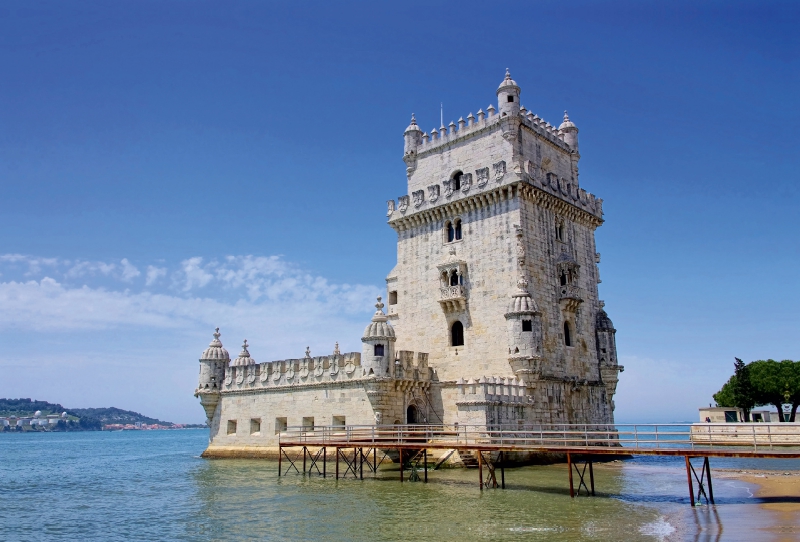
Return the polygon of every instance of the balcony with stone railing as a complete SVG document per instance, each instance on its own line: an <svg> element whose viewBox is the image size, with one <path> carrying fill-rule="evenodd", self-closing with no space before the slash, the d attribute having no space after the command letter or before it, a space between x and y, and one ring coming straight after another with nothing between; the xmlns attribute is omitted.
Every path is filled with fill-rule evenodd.
<svg viewBox="0 0 800 542"><path fill-rule="evenodd" d="M446 312L463 311L466 307L466 288L460 284L458 285L440 287L440 296L439 301L445 311Z"/></svg>
<svg viewBox="0 0 800 542"><path fill-rule="evenodd" d="M559 286L559 301L563 309L567 311L575 312L578 307L583 301L583 297L580 288L574 284L568 284Z"/></svg>

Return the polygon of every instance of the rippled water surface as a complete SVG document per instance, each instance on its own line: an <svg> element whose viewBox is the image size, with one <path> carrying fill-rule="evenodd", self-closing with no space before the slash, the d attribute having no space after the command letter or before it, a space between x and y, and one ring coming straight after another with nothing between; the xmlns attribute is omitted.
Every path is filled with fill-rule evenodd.
<svg viewBox="0 0 800 542"><path fill-rule="evenodd" d="M507 490L479 490L477 470L451 469L432 472L429 483L399 483L398 471L390 466L374 477L365 473L365 481L290 475L278 478L276 462L248 460L205 460L198 457L208 441L204 430L110 432L21 434L0 434L0 540L434 540L438 541L493 540L648 540L772 540L762 530L768 519L751 497L752 488L738 481L717 479L714 485L717 507L690 509L682 460L637 460L594 468L597 497L569 499L567 469L562 465L506 469ZM729 461L712 466L729 467L743 466Z"/></svg>

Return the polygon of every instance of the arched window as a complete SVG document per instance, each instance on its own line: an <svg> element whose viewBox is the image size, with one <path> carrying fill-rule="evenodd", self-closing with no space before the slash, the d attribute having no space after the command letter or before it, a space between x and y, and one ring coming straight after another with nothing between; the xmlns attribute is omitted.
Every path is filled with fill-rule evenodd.
<svg viewBox="0 0 800 542"><path fill-rule="evenodd" d="M459 281L460 278L455 270L452 270L450 274L450 286L454 286L459 285L460 279Z"/></svg>
<svg viewBox="0 0 800 542"><path fill-rule="evenodd" d="M461 182L462 172L458 171L453 177L453 187L455 191L457 191L461 189Z"/></svg>
<svg viewBox="0 0 800 542"><path fill-rule="evenodd" d="M567 275L563 270L560 275L560 284L563 286L567 285Z"/></svg>
<svg viewBox="0 0 800 542"><path fill-rule="evenodd" d="M384 356L384 345L382 344L378 344L374 345L374 356Z"/></svg>
<svg viewBox="0 0 800 542"><path fill-rule="evenodd" d="M572 346L571 333L569 322L564 322L564 342L565 346Z"/></svg>
<svg viewBox="0 0 800 542"><path fill-rule="evenodd" d="M556 239L560 241L564 241L564 228L563 223L558 222L555 227L555 231Z"/></svg>
<svg viewBox="0 0 800 542"><path fill-rule="evenodd" d="M459 320L453 323L451 330L451 346L464 346L464 332L463 325Z"/></svg>
<svg viewBox="0 0 800 542"><path fill-rule="evenodd" d="M461 240L462 238L462 224L461 220L456 220L455 223L455 230L454 235L456 240Z"/></svg>
<svg viewBox="0 0 800 542"><path fill-rule="evenodd" d="M447 236L447 242L451 242L455 240L455 229L452 223L448 221L446 224Z"/></svg>

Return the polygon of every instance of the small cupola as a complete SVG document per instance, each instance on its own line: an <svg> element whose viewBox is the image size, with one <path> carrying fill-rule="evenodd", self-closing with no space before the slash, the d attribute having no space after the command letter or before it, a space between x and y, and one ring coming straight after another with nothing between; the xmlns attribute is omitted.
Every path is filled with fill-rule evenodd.
<svg viewBox="0 0 800 542"><path fill-rule="evenodd" d="M223 346L219 338L221 335L218 327L216 328L213 336L214 338L211 342L206 350L202 354L200 359L210 361L229 361L230 359L228 351Z"/></svg>
<svg viewBox="0 0 800 542"><path fill-rule="evenodd" d="M255 360L251 357L248 348L248 344L246 339L245 339L242 346L242 350L237 358L231 362L230 366L234 367L237 366L247 366L256 364Z"/></svg>

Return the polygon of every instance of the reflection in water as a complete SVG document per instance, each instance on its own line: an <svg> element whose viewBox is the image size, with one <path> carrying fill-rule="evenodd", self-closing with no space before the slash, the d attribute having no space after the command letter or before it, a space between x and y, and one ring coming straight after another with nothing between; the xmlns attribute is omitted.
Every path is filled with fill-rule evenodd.
<svg viewBox="0 0 800 542"><path fill-rule="evenodd" d="M684 467L680 462L630 462L595 466L596 497L569 498L566 466L538 466L506 470L507 490L478 490L477 470L454 469L431 472L430 483L399 483L397 470L390 467L362 481L290 475L278 479L276 462L237 460L206 461L197 457L207 441L204 431L142 432L22 435L0 435L0 505L5 519L0 524L0 539L99 540L434 540L438 542L473 540L646 540L727 541L746 534L741 540L771 540L757 523L769 520L749 497L744 483L716 478L714 488L718 507L689 508Z"/></svg>

